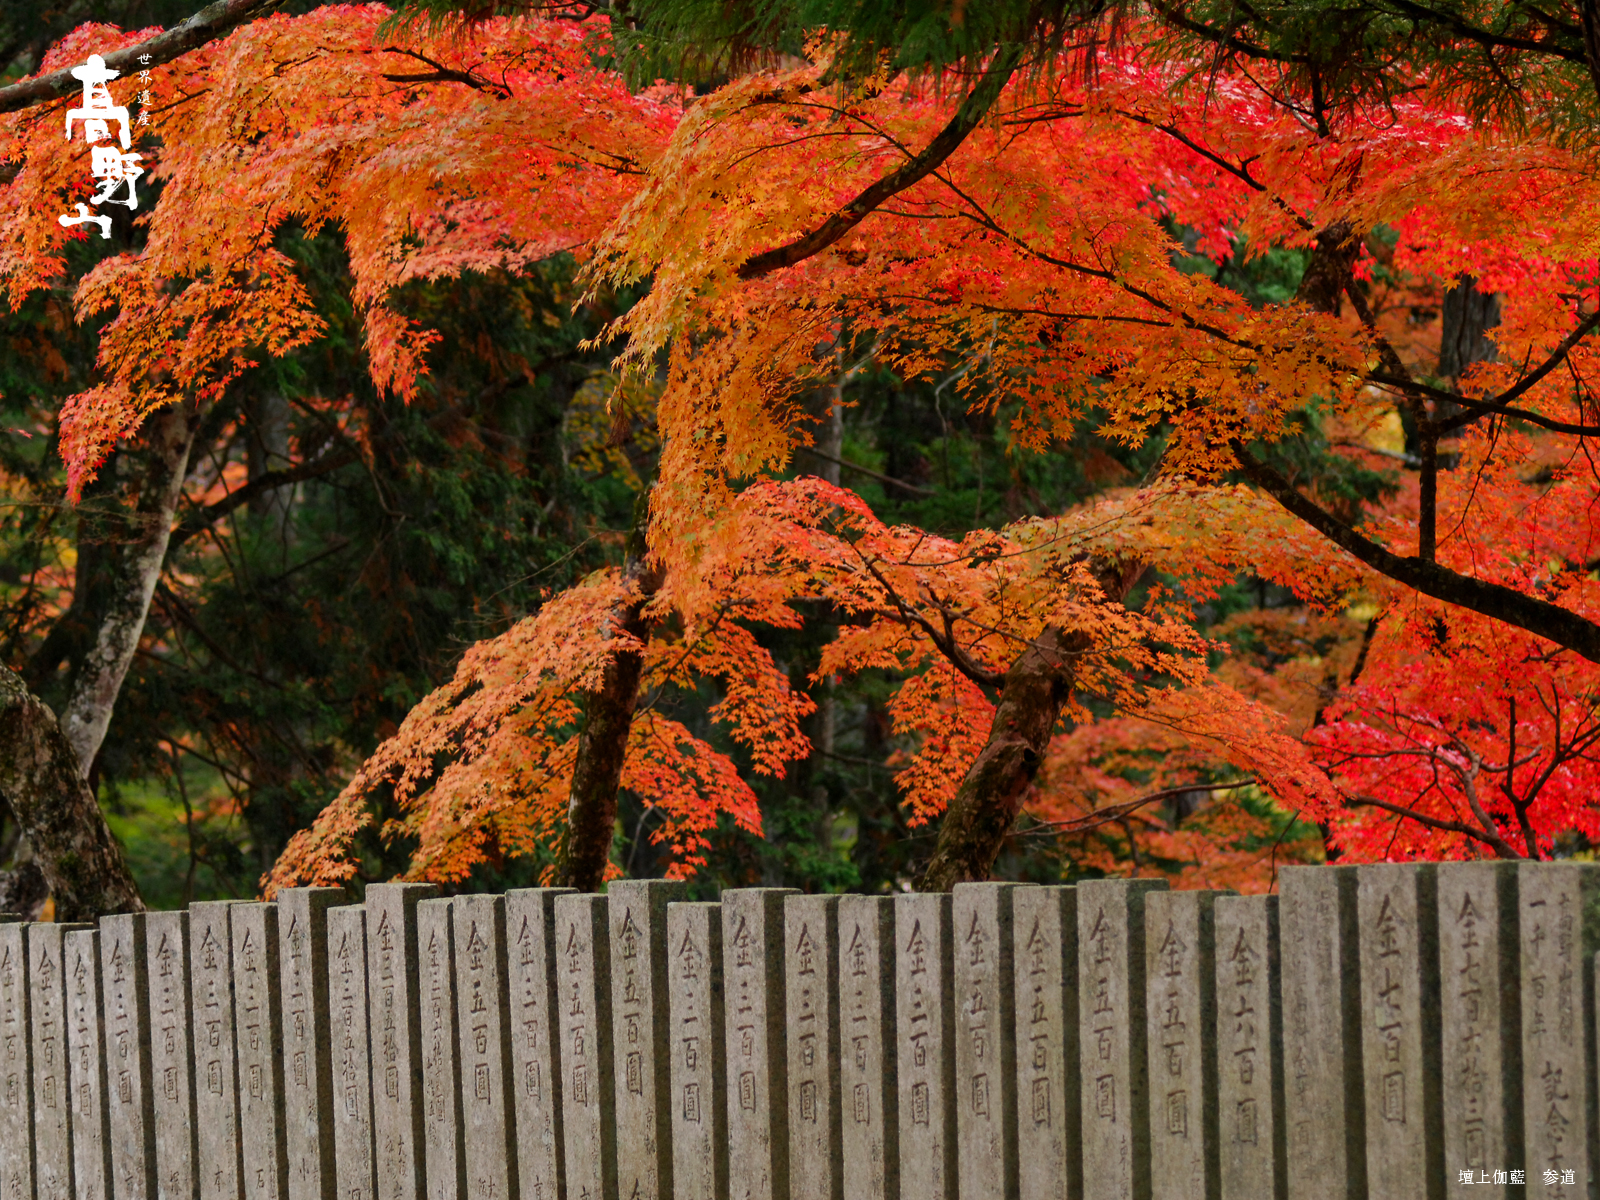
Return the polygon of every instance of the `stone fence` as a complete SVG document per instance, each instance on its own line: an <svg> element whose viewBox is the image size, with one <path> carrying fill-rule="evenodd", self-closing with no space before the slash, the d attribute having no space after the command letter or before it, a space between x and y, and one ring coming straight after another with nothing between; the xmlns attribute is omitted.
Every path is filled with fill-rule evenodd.
<svg viewBox="0 0 1600 1200"><path fill-rule="evenodd" d="M1064 887L970 884L948 895L812 896L770 888L726 891L720 904L680 902L679 884L619 881L603 896L543 889L437 899L426 885L372 885L358 908L335 889L284 890L275 904L220 902L85 925L0 923L0 1200L1181 1200L1595 1196L1595 957L1600 869L1584 865L1479 863L1285 869L1278 897L1168 891L1158 881L1099 881Z"/></svg>

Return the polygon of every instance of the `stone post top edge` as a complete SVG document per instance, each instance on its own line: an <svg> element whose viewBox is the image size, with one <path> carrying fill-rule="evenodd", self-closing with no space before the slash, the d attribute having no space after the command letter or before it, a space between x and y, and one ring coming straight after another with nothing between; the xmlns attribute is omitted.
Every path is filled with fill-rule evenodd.
<svg viewBox="0 0 1600 1200"><path fill-rule="evenodd" d="M1141 878L1109 878L1080 880L1075 886L1093 891L1104 890L1115 890L1127 892L1162 892L1173 891L1166 879Z"/></svg>
<svg viewBox="0 0 1600 1200"><path fill-rule="evenodd" d="M786 887L777 887L758 886L754 887L734 888L725 889L721 895L725 898L731 896L750 896L757 897L771 895L780 896L804 894L799 889Z"/></svg>
<svg viewBox="0 0 1600 1200"><path fill-rule="evenodd" d="M975 891L989 891L1012 890L1036 887L1040 885L1025 882L1007 881L969 881L956 883L951 894L956 895L969 893Z"/></svg>
<svg viewBox="0 0 1600 1200"><path fill-rule="evenodd" d="M1528 860L1524 859L1515 863L1520 873L1531 874L1541 871L1555 870L1574 871L1600 874L1600 863L1565 860Z"/></svg>
<svg viewBox="0 0 1600 1200"><path fill-rule="evenodd" d="M544 896L553 896L573 894L579 894L575 889L567 887L534 887L526 888L509 889L505 894L508 899L512 897L537 899Z"/></svg>
<svg viewBox="0 0 1600 1200"><path fill-rule="evenodd" d="M900 897L896 895L852 893L845 893L837 895L841 905L846 904L876 907L884 907Z"/></svg>
<svg viewBox="0 0 1600 1200"><path fill-rule="evenodd" d="M281 899L286 896L298 898L303 897L313 901L338 897L349 897L346 888L316 885L300 887L287 887L278 889L276 896Z"/></svg>
<svg viewBox="0 0 1600 1200"><path fill-rule="evenodd" d="M843 899L843 895L828 893L796 893L784 896L784 903L786 908L792 904L797 905L809 903L825 907L834 907Z"/></svg>
<svg viewBox="0 0 1600 1200"><path fill-rule="evenodd" d="M1309 878L1314 876L1338 873L1353 873L1361 864L1347 863L1321 864L1286 864L1278 869L1280 881L1285 877L1300 878Z"/></svg>
<svg viewBox="0 0 1600 1200"><path fill-rule="evenodd" d="M630 890L686 890L687 885L685 881L660 878L645 878L641 879L617 879L606 884L607 894L619 887Z"/></svg>
<svg viewBox="0 0 1600 1200"><path fill-rule="evenodd" d="M721 909L721 901L674 901L669 903L668 908L669 915L675 910L694 911L706 911Z"/></svg>
<svg viewBox="0 0 1600 1200"><path fill-rule="evenodd" d="M554 897L556 909L570 909L574 907L592 908L603 908L607 906L608 898L604 893L585 893L573 891Z"/></svg>
<svg viewBox="0 0 1600 1200"><path fill-rule="evenodd" d="M1216 904L1221 905L1225 904L1231 907L1245 905L1269 907L1275 906L1279 900L1278 893L1249 893L1223 892L1216 895Z"/></svg>
<svg viewBox="0 0 1600 1200"><path fill-rule="evenodd" d="M379 898L392 895L407 901L438 895L438 884L415 882L386 882L368 884L366 891L369 897L376 891Z"/></svg>
<svg viewBox="0 0 1600 1200"><path fill-rule="evenodd" d="M1475 860L1445 860L1434 864L1439 871L1453 873L1469 872L1476 873L1501 873L1515 870L1525 860L1485 859Z"/></svg>

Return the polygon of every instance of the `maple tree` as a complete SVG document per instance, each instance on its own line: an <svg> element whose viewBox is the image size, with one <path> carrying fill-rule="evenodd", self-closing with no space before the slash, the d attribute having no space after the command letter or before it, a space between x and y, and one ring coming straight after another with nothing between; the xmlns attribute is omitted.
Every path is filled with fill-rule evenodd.
<svg viewBox="0 0 1600 1200"><path fill-rule="evenodd" d="M282 353L315 340L320 326L292 264L270 245L277 221L341 227L377 386L412 395L436 338L393 309L396 286L488 267L517 271L559 250L584 258L590 286L645 289L605 335L622 341L615 415L646 394L661 438L658 477L629 562L553 599L515 630L477 646L280 860L269 882L347 879L375 796L392 794L403 812L384 832L417 839L412 874L458 880L486 853L562 844L567 877L591 886L605 873L618 786L650 798L680 874L700 865L719 820L755 829L753 795L728 755L659 711L662 697L716 680L725 697L715 712L763 773L807 754L799 723L810 707L751 631L795 628L818 601L840 616L815 678L888 671L895 727L916 743L899 776L913 821L941 820L922 887L987 876L1021 812L1071 835L1094 869L1144 869L1132 828L1152 798L1213 789L1224 796L1179 831L1146 829L1146 853L1196 864L1189 876L1262 887L1275 858L1236 778L1324 828L1333 853L1546 855L1593 824L1583 800L1600 629L1593 609L1592 333L1600 327L1593 153L1551 114L1596 102L1561 71L1518 75L1520 120L1437 66L1476 34L1447 28L1393 68L1382 101L1297 51L1242 42L1186 10L1123 13L1120 38L1103 40L1104 13L1004 11L929 53L903 28L850 30L842 17L784 59L730 49L731 77L705 95L626 84L627 27L533 15L478 20L467 34L383 31L387 11L370 5L258 21L168 63L163 83L187 99L163 115L151 173L164 187L139 252L106 258L77 285L82 315L115 311L100 339L103 380L62 409L61 446L74 490L140 425L214 404L258 352ZM1017 452L1060 453L1087 420L1120 445L1161 441L1160 477L1058 514L953 538L887 524L842 486L775 478L814 437L802 400L861 355L901 379L943 378L953 398L1010 415ZM42 107L11 117L0 154L16 162L0 262L14 304L59 273L64 232L37 218L75 195L74 157ZM1225 658L1199 615L1241 573L1284 589L1337 652L1289 655L1269 670ZM1418 301L1465 289L1502 297L1490 353L1445 373ZM1304 262L1294 298L1262 305L1228 282L1280 247ZM143 35L88 28L60 43L45 68ZM1400 460L1398 479L1353 493L1340 479L1376 477ZM1307 658L1349 664L1307 682ZM1557 29L1556 60L1585 68ZM1371 605L1366 626L1335 615Z"/></svg>

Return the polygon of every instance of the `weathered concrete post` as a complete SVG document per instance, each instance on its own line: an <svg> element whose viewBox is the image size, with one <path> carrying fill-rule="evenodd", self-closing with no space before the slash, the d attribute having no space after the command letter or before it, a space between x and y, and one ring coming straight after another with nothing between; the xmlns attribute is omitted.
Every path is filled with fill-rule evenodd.
<svg viewBox="0 0 1600 1200"><path fill-rule="evenodd" d="M283 1073L278 914L277 904L235 904L230 913L234 981L240 1123L244 1189L247 1200L287 1200L288 1171L283 1104Z"/></svg>
<svg viewBox="0 0 1600 1200"><path fill-rule="evenodd" d="M0 914L0 1200L31 1200L34 1195L34 1146L32 1113L33 1091L26 929L13 914Z"/></svg>
<svg viewBox="0 0 1600 1200"><path fill-rule="evenodd" d="M840 1090L843 1130L843 1189L848 1200L898 1200L900 1192L898 1085L896 1068L894 899L890 897L846 895L839 902L839 952Z"/></svg>
<svg viewBox="0 0 1600 1200"><path fill-rule="evenodd" d="M626 1200L672 1200L671 1108L667 1085L669 1035L666 928L668 903L685 897L684 884L662 880L618 880L608 886L610 948L619 1194Z"/></svg>
<svg viewBox="0 0 1600 1200"><path fill-rule="evenodd" d="M342 906L324 910L326 984L325 995L328 1008L327 1042L329 1049L332 1107L327 1124L332 1146L334 1179L338 1200L374 1200L377 1187L376 1138L373 1111L370 1026L370 999L367 979L366 912L361 907Z"/></svg>
<svg viewBox="0 0 1600 1200"><path fill-rule="evenodd" d="M38 1200L75 1200L71 1119L72 1091L71 1066L69 1058L65 935L91 927L85 925L36 923L27 927L34 1080L34 1117L35 1195Z"/></svg>
<svg viewBox="0 0 1600 1200"><path fill-rule="evenodd" d="M555 1200L563 1193L562 1136L560 1101L562 1077L557 1016L555 896L570 893L571 889L522 889L507 893L507 935L511 942L511 984L512 1068L522 1200Z"/></svg>
<svg viewBox="0 0 1600 1200"><path fill-rule="evenodd" d="M790 1134L790 1193L792 1200L841 1200L843 1194L842 1143L839 1083L838 968L838 895L788 896L784 907L786 960L787 1100Z"/></svg>
<svg viewBox="0 0 1600 1200"><path fill-rule="evenodd" d="M110 1152L109 1116L106 1093L106 1059L103 1035L99 932L91 928L67 933L64 940L67 1000L67 1036L71 1068L74 1197L78 1200L110 1200L109 1156Z"/></svg>
<svg viewBox="0 0 1600 1200"><path fill-rule="evenodd" d="M953 972L952 906L949 893L894 896L896 960L896 1057L901 1093L899 1131L902 1196L955 1200L958 1185L954 1047L956 1002Z"/></svg>
<svg viewBox="0 0 1600 1200"><path fill-rule="evenodd" d="M333 1094L329 1020L327 910L344 902L345 892L335 888L287 888L278 890L280 938L280 1007L283 1023L284 1101L289 1200L334 1200L336 1185L333 1131ZM372 1200L370 1188L362 1200Z"/></svg>
<svg viewBox="0 0 1600 1200"><path fill-rule="evenodd" d="M379 1165L377 1184L378 1200L422 1200L426 1196L423 1175L424 1118L417 976L416 905L421 899L435 895L437 888L423 884L372 884L366 890L370 1031L373 1050L373 1118Z"/></svg>
<svg viewBox="0 0 1600 1200"><path fill-rule="evenodd" d="M1286 1124L1289 1200L1365 1200L1367 1185L1360 1007L1361 982L1356 940L1356 882L1355 867L1286 867L1281 871L1279 916L1285 1055Z"/></svg>
<svg viewBox="0 0 1600 1200"><path fill-rule="evenodd" d="M953 894L954 982L956 1001L955 1055L959 1178L961 1199L981 1197L1014 1200L1019 1190L1016 1130L1013 926L1013 894L1019 885L1000 883L957 884Z"/></svg>
<svg viewBox="0 0 1600 1200"><path fill-rule="evenodd" d="M1153 1200L1220 1200L1220 1133L1218 1116L1217 1029L1214 906L1219 894L1208 891L1151 893L1145 900L1146 1001L1150 1098L1151 1175Z"/></svg>
<svg viewBox="0 0 1600 1200"><path fill-rule="evenodd" d="M463 1138L463 1096L460 1084L461 1060L456 984L456 956L450 899L424 899L417 906L418 981L422 1058L422 1089L425 1111L424 1161L428 1200L464 1200L467 1194L466 1153Z"/></svg>
<svg viewBox="0 0 1600 1200"><path fill-rule="evenodd" d="M155 1145L151 1077L151 1045L145 914L121 914L101 919L102 978L106 1039L111 1192L117 1200L156 1200Z"/></svg>
<svg viewBox="0 0 1600 1200"><path fill-rule="evenodd" d="M1078 884L1079 1005L1082 1076L1084 1187L1087 1200L1149 1200L1152 1190L1145 972L1146 968L1144 905L1149 892L1167 889L1164 880L1090 880Z"/></svg>
<svg viewBox="0 0 1600 1200"><path fill-rule="evenodd" d="M1278 934L1278 896L1218 896L1215 905L1218 1030L1221 1200L1284 1200L1288 1194L1283 1081L1283 1057Z"/></svg>
<svg viewBox="0 0 1600 1200"><path fill-rule="evenodd" d="M1374 1200L1442 1200L1445 1185L1439 1047L1439 960L1436 880L1431 863L1368 864L1357 868L1359 940L1362 999L1362 1052L1369 1195Z"/></svg>
<svg viewBox="0 0 1600 1200"><path fill-rule="evenodd" d="M611 1040L609 969L610 934L607 897L601 895L571 894L555 898L560 1045L564 1076L562 1093L565 1178L568 1200L580 1200L586 1194L593 1200L608 1200L617 1194L613 1048Z"/></svg>
<svg viewBox="0 0 1600 1200"><path fill-rule="evenodd" d="M1526 1196L1531 1200L1571 1196L1573 1185L1593 1189L1598 1182L1589 1149L1596 1144L1594 1063L1595 1027L1593 967L1594 914L1600 869L1583 863L1519 863L1518 898L1521 949L1522 1085L1525 1107Z"/></svg>
<svg viewBox="0 0 1600 1200"><path fill-rule="evenodd" d="M741 1200L789 1200L790 1188L784 954L784 901L793 889L756 888L726 890L721 900L726 1041L730 1195Z"/></svg>
<svg viewBox="0 0 1600 1200"><path fill-rule="evenodd" d="M464 894L451 901L455 951L463 1140L467 1169L467 1200L509 1200L519 1195L507 1012L509 999L504 896Z"/></svg>
<svg viewBox="0 0 1600 1200"><path fill-rule="evenodd" d="M671 1028L669 1077L672 1111L672 1138L675 1200L724 1200L728 1195L728 1156L721 906L714 903L673 903L667 913L669 1005Z"/></svg>
<svg viewBox="0 0 1600 1200"><path fill-rule="evenodd" d="M238 1085L234 1012L230 909L231 901L193 903L189 909L191 946L190 968L194 1022L195 1116L198 1149L197 1172L201 1200L244 1200L238 1113Z"/></svg>
<svg viewBox="0 0 1600 1200"><path fill-rule="evenodd" d="M189 919L188 912L160 912L147 915L147 946L152 1036L151 1047L151 1077L154 1085L153 1114L158 1200L197 1200L199 1193L198 1156L190 968Z"/></svg>
<svg viewBox="0 0 1600 1200"><path fill-rule="evenodd" d="M1013 895L1018 1117L1020 1200L1080 1200L1083 1186L1079 1035L1077 891L1072 887L1052 886L1020 889Z"/></svg>
<svg viewBox="0 0 1600 1200"><path fill-rule="evenodd" d="M1510 1196L1509 1167L1524 1164L1519 1020L1516 865L1509 862L1449 862L1436 865L1441 1000L1445 1193L1486 1199ZM1491 1186L1494 1191L1465 1193L1464 1186ZM1463 1171L1473 1182L1462 1184Z"/></svg>

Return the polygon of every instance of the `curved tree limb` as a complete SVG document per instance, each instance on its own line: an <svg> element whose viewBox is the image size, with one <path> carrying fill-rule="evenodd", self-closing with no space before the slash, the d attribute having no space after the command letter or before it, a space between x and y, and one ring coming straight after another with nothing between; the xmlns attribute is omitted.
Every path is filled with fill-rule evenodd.
<svg viewBox="0 0 1600 1200"><path fill-rule="evenodd" d="M815 229L791 243L749 257L736 272L742 280L752 280L795 265L836 243L886 200L922 180L942 165L984 118L1021 62L1022 50L1020 46L1002 48L945 128L918 154L868 187Z"/></svg>
<svg viewBox="0 0 1600 1200"><path fill-rule="evenodd" d="M1600 625L1560 606L1497 583L1476 579L1423 559L1398 555L1352 528L1302 494L1282 474L1251 456L1239 440L1229 442L1244 475L1274 498L1291 513L1375 571L1431 597L1523 629L1573 651L1591 661L1600 662Z"/></svg>

